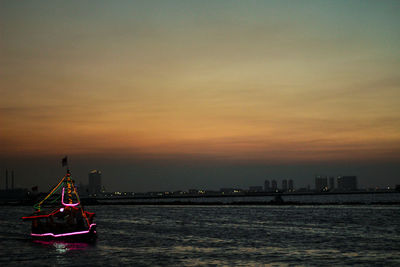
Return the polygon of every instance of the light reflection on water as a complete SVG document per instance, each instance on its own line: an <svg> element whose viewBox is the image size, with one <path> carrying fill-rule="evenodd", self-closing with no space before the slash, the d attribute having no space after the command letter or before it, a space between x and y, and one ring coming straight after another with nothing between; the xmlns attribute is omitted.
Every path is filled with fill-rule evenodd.
<svg viewBox="0 0 400 267"><path fill-rule="evenodd" d="M30 212L30 207L0 207L0 265L90 265L185 265L189 266L204 265L342 265L400 265L400 207L391 206L210 206L96 206L89 209L97 212L98 238L97 244L32 241L29 237L29 225L21 222L19 217Z"/></svg>
<svg viewBox="0 0 400 267"><path fill-rule="evenodd" d="M90 245L90 244L82 242L71 242L55 241L35 240L31 242L47 247L54 248L58 254L64 254L72 250L82 250L87 249Z"/></svg>

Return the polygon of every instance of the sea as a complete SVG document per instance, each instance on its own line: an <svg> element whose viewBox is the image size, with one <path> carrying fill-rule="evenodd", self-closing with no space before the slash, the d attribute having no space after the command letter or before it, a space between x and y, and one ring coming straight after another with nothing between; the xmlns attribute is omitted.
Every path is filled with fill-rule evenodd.
<svg viewBox="0 0 400 267"><path fill-rule="evenodd" d="M219 205L208 206L140 205L87 206L87 210L96 212L98 239L95 243L37 242L29 237L30 223L22 222L20 217L32 213L32 207L16 206L0 206L0 266L188 266L379 266L400 266L400 206L396 205L253 205L249 206Z"/></svg>

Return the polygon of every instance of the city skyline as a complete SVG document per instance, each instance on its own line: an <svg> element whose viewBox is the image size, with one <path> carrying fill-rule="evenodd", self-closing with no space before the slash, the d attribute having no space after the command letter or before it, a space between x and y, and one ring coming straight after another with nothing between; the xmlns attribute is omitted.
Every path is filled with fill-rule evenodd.
<svg viewBox="0 0 400 267"><path fill-rule="evenodd" d="M314 174L324 173L356 175L364 187L398 184L400 157L400 37L399 1L264 1L150 1L116 2L100 1L70 2L0 1L0 66L0 170L15 169L21 187L52 185L55 176L64 175L58 161L66 154L72 159L72 173L83 179L88 169L103 170L104 184L111 189L125 188L141 191L197 187L219 188L225 184L250 185L264 177L291 177L299 185L313 184Z"/></svg>
<svg viewBox="0 0 400 267"><path fill-rule="evenodd" d="M89 170L86 175L86 178L79 177L72 175L73 179L78 185L79 190L83 193L88 194L97 194L101 192L134 192L138 193L155 192L175 192L180 191L203 190L212 192L224 189L238 189L246 191L253 191L272 192L277 190L281 192L303 191L330 192L366 190L380 190L393 189L399 186L398 181L394 184L371 184L367 185L356 176L342 175L335 176L329 175L316 175L306 181L311 183L304 183L296 184L300 179L279 176L277 177L265 177L264 180L257 179L253 179L253 183L249 182L238 184L218 184L219 188L207 185L193 184L192 188L185 185L178 187L163 187L161 188L156 186L146 191L142 190L128 190L132 188L110 187L110 180L115 180L114 176L104 180L107 186L102 182L102 170ZM10 169L5 169L5 175L0 169L0 191L26 190L31 191L38 191L38 184L31 184L32 188L26 188L17 183L16 188L14 185L14 170ZM342 183L338 180L351 178L350 185L349 182ZM40 191L46 191L52 187L43 186Z"/></svg>

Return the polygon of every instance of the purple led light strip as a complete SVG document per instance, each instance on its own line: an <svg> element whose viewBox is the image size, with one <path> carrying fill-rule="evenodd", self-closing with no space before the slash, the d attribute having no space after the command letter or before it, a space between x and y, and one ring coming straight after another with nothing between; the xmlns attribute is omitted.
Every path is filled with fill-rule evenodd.
<svg viewBox="0 0 400 267"><path fill-rule="evenodd" d="M64 193L65 189L63 186L62 195L62 200L61 201L64 206L68 206L73 207L79 205L79 202L74 204L68 204L64 203Z"/></svg>
<svg viewBox="0 0 400 267"><path fill-rule="evenodd" d="M35 236L40 237L44 236L61 237L74 235L85 234L89 233L92 227L96 225L95 223L94 223L90 225L88 230L85 231L73 232L61 234L57 234L49 233L39 234L31 233L31 236ZM93 232L96 233L96 231Z"/></svg>

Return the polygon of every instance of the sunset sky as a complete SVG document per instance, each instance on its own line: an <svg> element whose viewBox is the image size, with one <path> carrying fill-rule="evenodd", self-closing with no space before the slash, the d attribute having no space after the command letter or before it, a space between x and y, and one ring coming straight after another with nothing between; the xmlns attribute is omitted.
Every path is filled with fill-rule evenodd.
<svg viewBox="0 0 400 267"><path fill-rule="evenodd" d="M45 190L48 183L64 172L58 163L64 155L69 155L73 170L85 183L89 169L98 168L103 170L104 185L116 191L120 186L135 191L186 189L190 187L218 187L261 185L265 178L292 178L299 187L311 183L315 174L333 175L346 174L358 175L361 186L400 184L400 111L400 1L96 1L8 1L0 0L0 178L2 182L5 168L14 168L21 186L40 185Z"/></svg>

